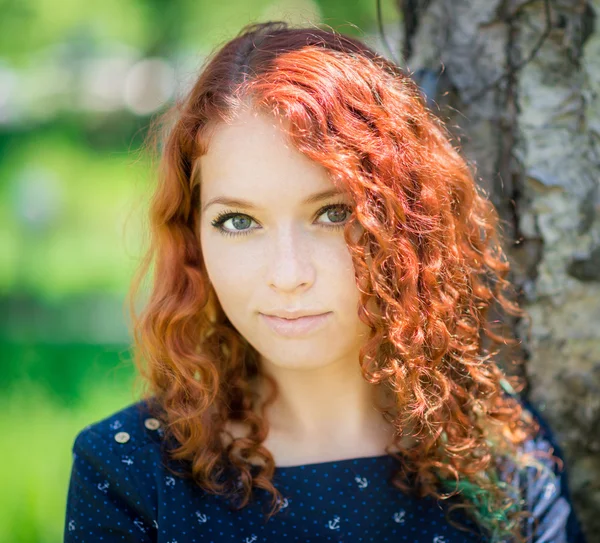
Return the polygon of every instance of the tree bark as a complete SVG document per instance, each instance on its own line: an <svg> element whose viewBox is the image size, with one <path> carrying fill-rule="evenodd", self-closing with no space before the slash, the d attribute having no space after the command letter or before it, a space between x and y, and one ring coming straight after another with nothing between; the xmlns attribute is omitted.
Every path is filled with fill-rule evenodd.
<svg viewBox="0 0 600 543"><path fill-rule="evenodd" d="M426 90L434 111L446 120L468 160L476 167L478 180L495 205L503 221L502 226L513 271L510 278L520 294L519 302L533 318L531 330L516 319L505 323L520 340L528 385L524 392L551 425L565 456L574 506L590 541L600 532L600 403L600 33L595 24L600 14L600 0L396 0L404 15L403 63ZM510 353L499 361L510 374Z"/></svg>

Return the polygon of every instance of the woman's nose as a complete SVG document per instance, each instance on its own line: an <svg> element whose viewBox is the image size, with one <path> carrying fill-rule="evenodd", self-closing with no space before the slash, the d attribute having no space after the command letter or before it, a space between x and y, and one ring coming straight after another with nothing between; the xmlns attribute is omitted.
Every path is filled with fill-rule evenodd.
<svg viewBox="0 0 600 543"><path fill-rule="evenodd" d="M271 287L286 291L292 291L299 287L309 287L315 280L315 271L312 259L313 253L310 236L303 232L298 228L289 227L279 232L272 240L273 245L268 257L269 280Z"/></svg>

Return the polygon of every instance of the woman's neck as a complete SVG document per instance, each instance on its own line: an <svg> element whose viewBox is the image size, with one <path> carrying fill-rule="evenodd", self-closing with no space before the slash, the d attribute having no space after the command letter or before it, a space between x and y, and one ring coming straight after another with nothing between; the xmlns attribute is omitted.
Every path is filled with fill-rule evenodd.
<svg viewBox="0 0 600 543"><path fill-rule="evenodd" d="M276 465L284 466L360 457L383 455L393 440L393 429L376 408L375 400L376 388L364 379L357 364L350 364L346 361L324 367L309 369L293 369L276 366L263 361L262 370L270 375L277 383L278 393L274 401L267 409L265 413L269 426L269 433L264 444L274 456ZM268 389L262 380L261 397L266 398Z"/></svg>

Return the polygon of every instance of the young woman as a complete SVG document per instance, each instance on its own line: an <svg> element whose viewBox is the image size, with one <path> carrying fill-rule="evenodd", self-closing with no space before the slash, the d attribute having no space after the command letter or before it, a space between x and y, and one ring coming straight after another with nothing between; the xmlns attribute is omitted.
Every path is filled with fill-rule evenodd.
<svg viewBox="0 0 600 543"><path fill-rule="evenodd" d="M131 306L143 278L153 266L153 282L143 312L135 318L135 355L148 388L144 399L83 430L76 439L65 526L65 541L218 542L340 541L359 542L583 541L568 495L566 476L550 431L535 409L520 399L483 345L484 335L493 346L508 339L494 333L485 316L494 301L513 315L521 311L502 294L509 266L502 253L496 211L478 190L472 173L408 75L357 40L317 28L291 28L282 22L248 26L210 58L193 87L167 117L159 180L150 209L151 247L132 286Z"/></svg>

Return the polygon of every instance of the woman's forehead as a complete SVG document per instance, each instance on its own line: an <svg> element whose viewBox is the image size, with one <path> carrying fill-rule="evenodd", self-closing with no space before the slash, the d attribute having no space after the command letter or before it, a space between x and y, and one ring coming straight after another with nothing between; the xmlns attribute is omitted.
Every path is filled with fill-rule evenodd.
<svg viewBox="0 0 600 543"><path fill-rule="evenodd" d="M313 192L320 189L334 188L325 168L299 152L287 138L285 133L281 128L278 120L263 114L253 112L239 117L235 122L229 124L222 123L212 129L207 148L206 153L199 158L199 173L205 194L228 189L237 192L251 193L255 190L286 187L296 189L300 192Z"/></svg>

